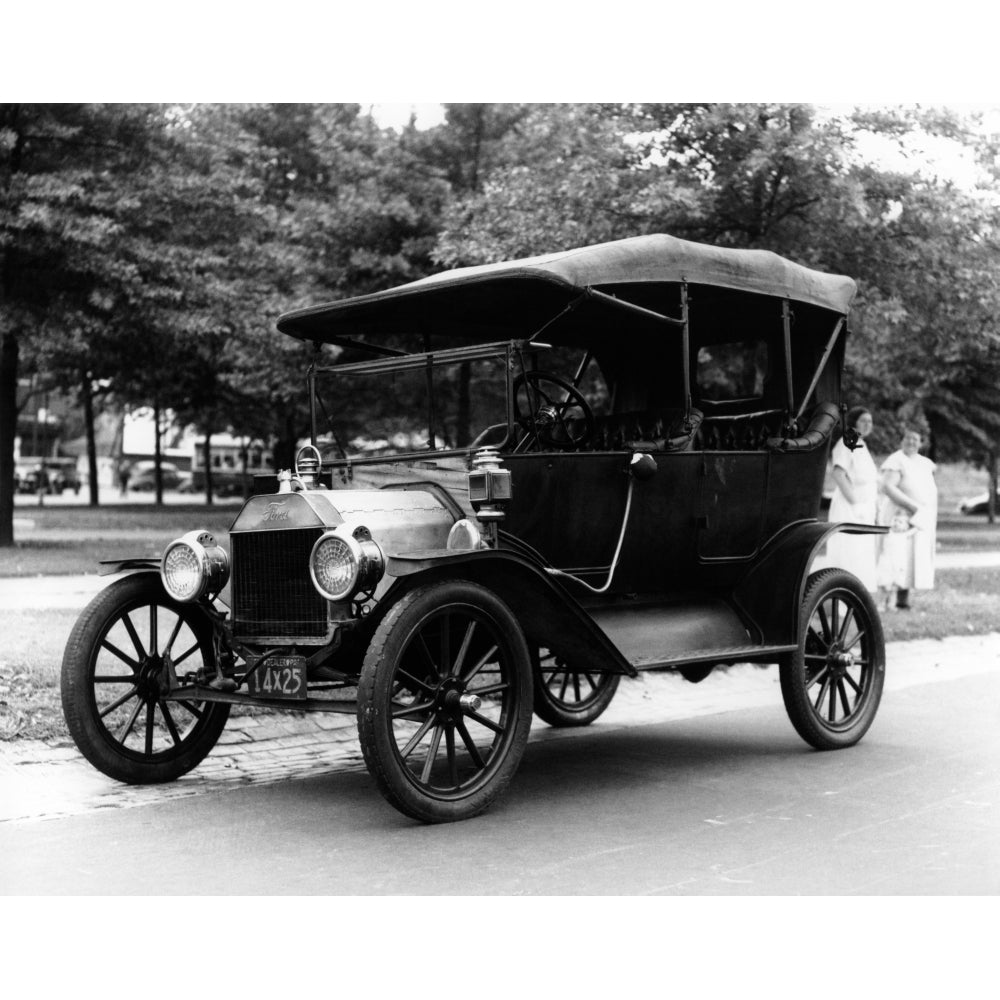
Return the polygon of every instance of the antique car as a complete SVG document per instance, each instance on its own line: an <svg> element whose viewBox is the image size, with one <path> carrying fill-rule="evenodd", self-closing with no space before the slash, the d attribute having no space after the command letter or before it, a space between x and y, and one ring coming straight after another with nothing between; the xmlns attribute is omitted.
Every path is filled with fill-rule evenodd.
<svg viewBox="0 0 1000 1000"><path fill-rule="evenodd" d="M71 489L78 495L81 485L76 460L71 458L22 457L15 465L15 492L36 494L42 486L42 492L52 494L61 494L67 489Z"/></svg>
<svg viewBox="0 0 1000 1000"><path fill-rule="evenodd" d="M142 460L135 463L131 468L127 482L127 489L136 492L151 492L156 490L156 464L154 460ZM183 490L186 484L190 483L190 474L179 470L176 464L161 461L160 465L161 483L164 490Z"/></svg>
<svg viewBox="0 0 1000 1000"><path fill-rule="evenodd" d="M552 726L586 726L608 708L622 677L669 669L696 683L718 666L747 662L778 665L785 709L800 737L817 750L849 747L863 737L876 716L884 681L884 639L878 614L862 583L843 569L809 570L831 532L879 532L872 525L830 524L818 517L830 442L843 420L841 378L853 280L801 267L770 252L714 248L656 234L523 260L452 270L385 291L286 313L278 330L314 346L310 370L311 433L291 469L261 477L231 526L228 550L207 531L193 530L169 544L161 556L104 563L103 572L121 574L85 610L69 638L61 675L67 725L81 751L99 770L125 782L163 782L185 774L211 751L233 705L355 714L362 753L379 791L401 812L424 823L458 820L481 814L504 791L521 761L534 715Z"/></svg>

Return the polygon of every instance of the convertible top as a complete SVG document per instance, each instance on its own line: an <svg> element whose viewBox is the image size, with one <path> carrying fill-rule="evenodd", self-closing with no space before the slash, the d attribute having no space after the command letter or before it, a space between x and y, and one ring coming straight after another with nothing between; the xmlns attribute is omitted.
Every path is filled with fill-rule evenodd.
<svg viewBox="0 0 1000 1000"><path fill-rule="evenodd" d="M719 248L659 233L523 259L449 270L389 290L289 312L279 317L277 329L299 339L332 342L351 337L373 338L401 333L444 332L477 340L531 335L590 290L605 293L593 307L606 314L607 295L648 308L668 309L655 295L657 287L687 283L786 299L847 315L857 287L852 279L807 268L769 251Z"/></svg>

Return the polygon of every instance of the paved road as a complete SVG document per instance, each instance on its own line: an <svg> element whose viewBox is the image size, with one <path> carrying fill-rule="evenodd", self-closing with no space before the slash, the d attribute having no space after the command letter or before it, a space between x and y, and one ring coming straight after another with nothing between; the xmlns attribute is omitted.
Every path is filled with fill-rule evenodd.
<svg viewBox="0 0 1000 1000"><path fill-rule="evenodd" d="M220 746L195 773L165 788L126 789L89 770L69 749L62 760L21 761L0 769L3 802L15 791L23 808L8 808L0 827L0 884L4 893L643 894L968 894L1000 892L1000 634L982 637L889 645L887 690L876 724L859 747L825 755L805 748L785 718L773 671L746 667L713 676L697 687L670 676L644 677L591 729L571 734L538 726L507 798L485 816L463 824L427 828L409 822L384 803L359 764L352 733L282 734Z"/></svg>

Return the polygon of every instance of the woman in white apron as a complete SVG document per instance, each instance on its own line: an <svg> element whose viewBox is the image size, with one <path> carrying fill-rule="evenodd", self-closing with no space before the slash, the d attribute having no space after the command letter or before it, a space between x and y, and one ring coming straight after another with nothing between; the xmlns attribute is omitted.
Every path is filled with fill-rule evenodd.
<svg viewBox="0 0 1000 1000"><path fill-rule="evenodd" d="M835 488L829 511L829 522L876 523L879 481L878 472L864 439L872 431L873 423L870 411L860 406L847 411L846 426L855 428L858 434L858 445L853 450L848 448L842 438L832 449L831 458ZM829 538L827 545L828 564L846 569L856 575L870 592L875 592L878 588L876 568L877 564L877 535L856 535L838 532Z"/></svg>
<svg viewBox="0 0 1000 1000"><path fill-rule="evenodd" d="M938 494L934 473L936 464L918 453L922 442L921 433L908 428L904 433L900 449L889 456L881 466L883 499L882 504L887 518L893 506L905 512L914 531L908 535L900 573L900 581L896 594L896 608L909 610L909 589L932 589L934 585L934 557L936 546L936 529Z"/></svg>

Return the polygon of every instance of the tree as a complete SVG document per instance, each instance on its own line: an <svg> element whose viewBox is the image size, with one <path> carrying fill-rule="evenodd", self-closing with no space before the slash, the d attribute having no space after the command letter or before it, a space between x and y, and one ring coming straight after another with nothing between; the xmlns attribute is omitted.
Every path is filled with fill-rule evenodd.
<svg viewBox="0 0 1000 1000"><path fill-rule="evenodd" d="M145 148L155 111L145 106L35 105L0 105L0 387L0 546L13 544L13 454L16 414L13 404L22 364L33 365L44 336L77 330L101 312L98 290L108 283L128 282L129 276L106 250L122 232L118 209L124 201L117 182Z"/></svg>

